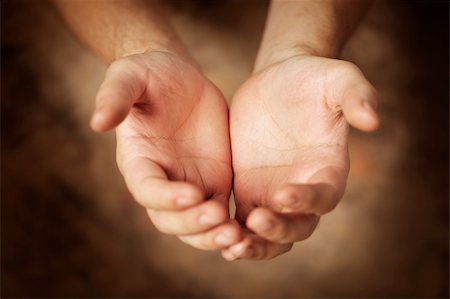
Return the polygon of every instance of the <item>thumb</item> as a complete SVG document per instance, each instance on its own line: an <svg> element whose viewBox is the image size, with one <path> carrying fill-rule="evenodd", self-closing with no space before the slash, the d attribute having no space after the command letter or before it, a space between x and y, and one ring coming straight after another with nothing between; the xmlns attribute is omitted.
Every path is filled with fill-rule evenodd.
<svg viewBox="0 0 450 299"><path fill-rule="evenodd" d="M96 99L96 108L91 118L90 125L94 131L101 132L107 131L114 128L118 125L125 119L134 103L142 94L145 90L146 85L139 73L136 69L131 69L130 65L123 61L115 61L108 69L104 80L98 91Z"/></svg>
<svg viewBox="0 0 450 299"><path fill-rule="evenodd" d="M337 89L334 93L337 97L331 97L333 107L339 107L348 123L354 127L363 131L373 131L377 129L379 125L379 119L376 112L377 100L376 90L366 78L358 67L352 64L348 64L344 76L341 75L341 81L344 80L345 84L339 84Z"/></svg>
<svg viewBox="0 0 450 299"><path fill-rule="evenodd" d="M379 118L376 111L377 102L375 89L367 81L364 84L351 88L345 92L341 102L342 111L348 123L354 127L363 131L373 131L377 129L379 125Z"/></svg>

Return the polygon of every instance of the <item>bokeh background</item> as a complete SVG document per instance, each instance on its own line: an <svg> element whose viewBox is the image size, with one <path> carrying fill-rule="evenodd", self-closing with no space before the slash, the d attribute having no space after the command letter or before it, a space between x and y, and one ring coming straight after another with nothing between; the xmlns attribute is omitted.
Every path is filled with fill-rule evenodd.
<svg viewBox="0 0 450 299"><path fill-rule="evenodd" d="M449 130L449 58L448 1L375 1L366 18L345 47L342 57L357 64L378 89L382 124L376 133L368 134L352 131L350 145L352 165L346 194L336 210L323 218L315 234L307 241L297 244L291 252L274 260L263 262L240 261L226 262L215 252L201 252L183 244L175 238L158 233L148 220L145 213L130 197L115 164L115 142L113 133L98 135L89 130L88 121L97 88L101 82L106 66L76 42L47 1L1 1L1 297L357 297L448 297L449 261L449 206L448 202ZM208 77L220 87L228 99L250 73L263 28L268 5L267 1L172 1L170 18Z"/></svg>

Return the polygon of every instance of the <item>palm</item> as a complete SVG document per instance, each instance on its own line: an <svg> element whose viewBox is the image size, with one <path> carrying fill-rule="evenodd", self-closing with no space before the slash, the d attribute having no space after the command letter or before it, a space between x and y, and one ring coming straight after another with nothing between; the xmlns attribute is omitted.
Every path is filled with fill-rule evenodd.
<svg viewBox="0 0 450 299"><path fill-rule="evenodd" d="M142 80L146 85L144 93L135 103L126 119L117 129L118 149L118 163L124 173L144 172L148 171L153 176L167 176L168 180L189 182L199 187L207 198L217 197L223 200L228 200L232 176L231 172L228 133L227 106L220 92L193 67L174 56L163 53L140 54L131 63L130 70L134 72L136 80ZM150 169L141 169L147 161Z"/></svg>
<svg viewBox="0 0 450 299"><path fill-rule="evenodd" d="M344 187L348 167L347 146L347 124L341 113L331 108L328 100L333 94L333 87L337 84L347 84L339 81L339 68L335 66L337 61L328 59L295 57L257 74L245 83L237 93L232 104L230 125L233 154L234 182L234 191L237 208L237 217L242 223L253 207L267 205L269 197L282 185L288 183L327 183L340 188Z"/></svg>
<svg viewBox="0 0 450 299"><path fill-rule="evenodd" d="M294 242L308 238L314 230L320 216L330 211L336 206L344 191L349 165L347 149L348 122L361 130L370 131L378 127L378 119L372 107L375 102L375 90L356 66L351 63L332 59L308 56L294 56L255 74L239 89L232 103L230 115L230 128L233 158L234 178L234 190L236 205L236 218L251 230L241 242L221 252L225 258L231 260L237 258L270 259L289 250Z"/></svg>

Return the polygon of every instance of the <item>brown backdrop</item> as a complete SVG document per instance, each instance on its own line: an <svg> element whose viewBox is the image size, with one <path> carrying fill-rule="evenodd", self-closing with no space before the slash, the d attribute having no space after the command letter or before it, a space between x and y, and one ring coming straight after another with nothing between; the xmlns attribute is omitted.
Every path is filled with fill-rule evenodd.
<svg viewBox="0 0 450 299"><path fill-rule="evenodd" d="M159 234L148 221L144 211L130 199L114 162L114 134L97 135L90 131L87 124L96 91L106 67L75 41L46 1L2 1L1 94L1 297L381 297L448 297L448 154L449 69L448 50L448 2L376 1L365 20L344 49L343 57L358 64L379 91L382 126L375 134L364 134L352 130L350 146L352 166L346 194L336 210L324 218L315 234L307 241L297 244L289 254L268 262L224 262L216 252L201 252L184 245L175 238ZM206 73L222 90L229 100L239 84L249 75L262 30L267 6L266 1L174 1L171 16L176 27Z"/></svg>

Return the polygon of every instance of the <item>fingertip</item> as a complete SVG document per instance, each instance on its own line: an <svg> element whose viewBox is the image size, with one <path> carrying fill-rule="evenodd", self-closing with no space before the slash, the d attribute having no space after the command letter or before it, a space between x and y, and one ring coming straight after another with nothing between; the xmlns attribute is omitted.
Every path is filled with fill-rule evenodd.
<svg viewBox="0 0 450 299"><path fill-rule="evenodd" d="M199 233L195 234L185 235L178 236L180 240L196 248L204 250L225 250L241 241L240 227L232 222L235 220L229 220L227 223L221 224L209 230ZM230 260L233 256L229 253L225 253L224 257Z"/></svg>
<svg viewBox="0 0 450 299"><path fill-rule="evenodd" d="M192 198L198 202L200 202L204 200L204 194L201 189L197 186L193 184L187 183L189 187L188 188L185 192L186 192L186 195Z"/></svg>
<svg viewBox="0 0 450 299"><path fill-rule="evenodd" d="M246 248L246 244L242 243L239 243L235 245L231 247L230 246L230 250L231 254L238 258L239 257L245 252Z"/></svg>
<svg viewBox="0 0 450 299"><path fill-rule="evenodd" d="M91 118L90 123L90 128L96 132L104 132L110 130L111 128L108 124L108 116L103 113L100 111L95 111Z"/></svg>
<svg viewBox="0 0 450 299"><path fill-rule="evenodd" d="M268 231L273 228L275 224L275 220L273 217L273 213L269 210L265 208L259 207L260 208L255 208L248 216L246 223L247 227L251 230L255 232L263 232Z"/></svg>
<svg viewBox="0 0 450 299"><path fill-rule="evenodd" d="M253 246L247 246L245 250L241 255L241 258L249 259L253 259L257 257L255 254L255 250Z"/></svg>
<svg viewBox="0 0 450 299"><path fill-rule="evenodd" d="M222 222L226 221L230 219L228 203L222 200L222 194L217 194L210 198L204 198L203 201L202 205L204 206L204 213L205 213L211 216L210 217L214 218L214 220L218 222Z"/></svg>
<svg viewBox="0 0 450 299"><path fill-rule="evenodd" d="M375 115L364 115L359 118L361 119L357 121L359 122L348 122L355 128L365 132L372 132L379 128L379 120L377 116Z"/></svg>
<svg viewBox="0 0 450 299"><path fill-rule="evenodd" d="M232 220L230 224L230 226L231 226L229 230L230 232L232 242L230 243L235 244L243 240L243 235L241 227L236 220Z"/></svg>
<svg viewBox="0 0 450 299"><path fill-rule="evenodd" d="M174 181L168 181L162 169L155 169L160 166L152 165L153 169L149 167L144 175L142 175L144 179L134 177L134 180L130 180L126 178L127 184L136 201L143 207L149 208L160 211L181 211L195 206L203 200L202 193L189 183Z"/></svg>
<svg viewBox="0 0 450 299"><path fill-rule="evenodd" d="M379 119L378 115L376 111L375 104L367 100L363 100L361 104L366 115L364 118L365 120L365 125L363 129L367 131L372 131L379 127Z"/></svg>
<svg viewBox="0 0 450 299"><path fill-rule="evenodd" d="M96 110L95 110L91 119L90 125L93 130L99 132L104 132L114 128L122 122L127 117L129 112L131 108L131 103L127 101L124 101L120 98L116 96L106 95L101 95L96 99L97 105Z"/></svg>
<svg viewBox="0 0 450 299"><path fill-rule="evenodd" d="M366 100L361 100L356 107L351 107L346 110L344 108L344 114L349 124L358 129L362 131L369 132L376 130L379 126L379 118L373 104Z"/></svg>
<svg viewBox="0 0 450 299"><path fill-rule="evenodd" d="M185 208L194 206L204 201L204 197L203 193L200 189L200 188L194 185L189 183L185 183L185 187L179 193L179 194L175 200L176 205L181 208Z"/></svg>
<svg viewBox="0 0 450 299"><path fill-rule="evenodd" d="M97 132L103 132L108 131L114 128L118 125L127 117L128 113L128 109L125 107L116 107L112 106L107 107L103 106L96 109L96 110L92 116L90 121L90 125L93 130Z"/></svg>
<svg viewBox="0 0 450 299"><path fill-rule="evenodd" d="M214 238L214 242L217 246L222 248L231 246L234 244L236 244L241 241L242 237L241 233L240 232L240 228L232 223L224 225L222 228L221 227L219 232Z"/></svg>
<svg viewBox="0 0 450 299"><path fill-rule="evenodd" d="M210 200L209 203L210 206L209 210L212 216L213 214L215 218L218 222L221 222L226 221L229 217L228 207L226 207L220 202L214 200Z"/></svg>
<svg viewBox="0 0 450 299"><path fill-rule="evenodd" d="M298 211L305 207L311 200L314 196L314 191L309 185L293 184L288 184L281 187L274 193L273 198L274 205L277 209L278 212L291 212Z"/></svg>
<svg viewBox="0 0 450 299"><path fill-rule="evenodd" d="M225 249L221 251L221 254L224 259L231 262L232 261L236 260L237 258L237 257L233 255L229 249Z"/></svg>
<svg viewBox="0 0 450 299"><path fill-rule="evenodd" d="M228 219L229 219L228 215L228 211L219 203L211 200L206 202L199 205L200 211L198 216L197 221L204 229L211 228L223 223ZM198 207L193 207L189 209L195 209Z"/></svg>
<svg viewBox="0 0 450 299"><path fill-rule="evenodd" d="M196 199L195 198L182 195L176 198L175 201L176 206L180 208L188 208L194 206L200 202Z"/></svg>
<svg viewBox="0 0 450 299"><path fill-rule="evenodd" d="M228 250L230 254L228 255L235 257L235 259L242 258L243 258L247 251L247 250L251 244L251 240L249 238L245 238L245 239L231 246L226 250Z"/></svg>

